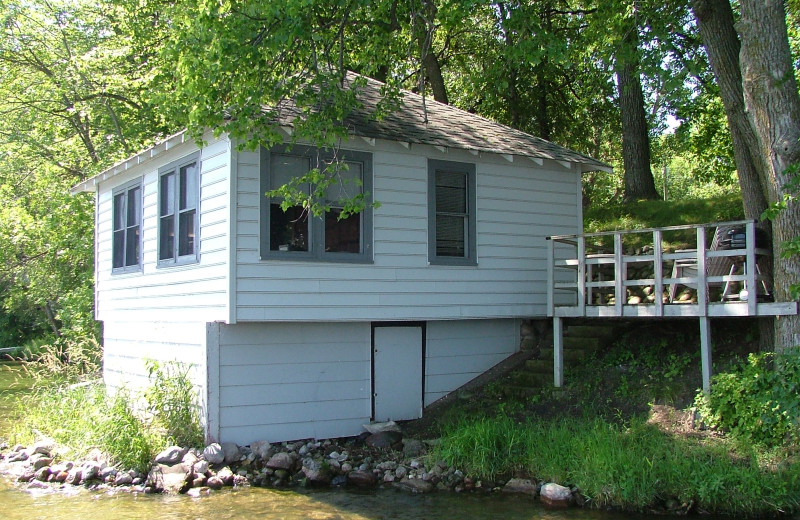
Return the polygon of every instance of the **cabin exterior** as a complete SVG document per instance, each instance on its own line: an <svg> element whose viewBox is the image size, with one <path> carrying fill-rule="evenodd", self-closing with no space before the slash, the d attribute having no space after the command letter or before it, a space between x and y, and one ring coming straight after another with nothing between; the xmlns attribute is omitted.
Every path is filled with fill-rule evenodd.
<svg viewBox="0 0 800 520"><path fill-rule="evenodd" d="M167 139L73 188L96 195L96 318L103 322L104 378L110 387L133 387L147 383L144 359L175 360L192 365L209 440L241 443L357 435L368 422L420 418L423 409L519 350L521 319L547 316L547 235L581 233L581 173L608 167L603 163L457 109L406 92L403 109L378 122L357 114L345 121L352 136L335 151L349 165L346 175L361 182L351 184L381 206L338 221L335 209L325 217L304 219L291 208L285 213L264 192L313 166L330 151L299 145L240 152L228 136L207 136L201 148L183 132ZM370 81L361 96L366 108L376 99L379 83ZM291 140L292 111L280 121L287 143Z"/></svg>

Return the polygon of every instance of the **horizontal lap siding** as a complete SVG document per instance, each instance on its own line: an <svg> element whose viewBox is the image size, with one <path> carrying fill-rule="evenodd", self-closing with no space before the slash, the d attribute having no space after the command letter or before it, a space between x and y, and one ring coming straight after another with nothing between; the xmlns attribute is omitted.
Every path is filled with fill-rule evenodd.
<svg viewBox="0 0 800 520"><path fill-rule="evenodd" d="M446 155L426 146L412 146L410 151L394 143L379 142L373 147L353 142L351 148L373 153L374 199L382 205L373 212L374 262L370 264L347 264L259 260L259 191L259 155L251 152L238 153L236 317L238 321L389 320L423 320L520 317L546 314L546 242L544 236L578 231L578 173L548 160L543 167L517 156L512 163L495 156L478 157L452 149ZM428 266L428 243L427 158L477 163L477 221L478 267Z"/></svg>
<svg viewBox="0 0 800 520"><path fill-rule="evenodd" d="M426 331L425 402L425 407L463 385L502 361L518 350L519 334L519 321L512 319L505 320L481 320L428 322Z"/></svg>
<svg viewBox="0 0 800 520"><path fill-rule="evenodd" d="M148 164L134 169L112 184L102 185L98 195L97 278L97 318L105 322L122 321L214 321L227 319L228 297L228 220L230 161L230 150L227 140L212 140L201 152L199 224L200 249L199 262L175 266L157 267L158 229L158 168L195 153L197 149L193 143L185 143L165 153ZM114 187L143 176L143 194L142 250L143 268L141 272L112 275L112 192Z"/></svg>
<svg viewBox="0 0 800 520"><path fill-rule="evenodd" d="M104 349L103 372L105 383L113 388L123 388L133 391L149 384L145 361L149 359L163 362L170 361L178 361L191 367L190 376L198 389L198 396L202 399L205 393L205 324L194 322L137 322L109 321L104 324Z"/></svg>
<svg viewBox="0 0 800 520"><path fill-rule="evenodd" d="M371 409L370 393L371 389L370 327L368 323L318 323L308 324L274 323L220 325L219 349L220 368L219 372L220 440L247 444L261 439L274 442L304 438L327 438L358 434L369 420Z"/></svg>

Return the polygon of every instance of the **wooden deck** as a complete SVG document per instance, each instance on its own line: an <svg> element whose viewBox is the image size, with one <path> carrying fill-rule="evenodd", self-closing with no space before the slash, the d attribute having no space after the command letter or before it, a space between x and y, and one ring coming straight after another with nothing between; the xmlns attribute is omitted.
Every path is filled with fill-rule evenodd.
<svg viewBox="0 0 800 520"><path fill-rule="evenodd" d="M554 384L558 387L563 385L562 327L564 318L699 318L701 334L701 353L704 389L709 391L711 374L710 317L747 317L793 315L798 313L797 302L772 302L771 281L768 274L762 274L758 261L769 256L771 251L757 240L755 221L748 220L708 224L548 237L547 273L548 277L548 316L554 319ZM688 235L693 240L694 248L673 248L670 243L685 243ZM731 230L736 230L736 240L727 239ZM676 297L681 288L681 298Z"/></svg>

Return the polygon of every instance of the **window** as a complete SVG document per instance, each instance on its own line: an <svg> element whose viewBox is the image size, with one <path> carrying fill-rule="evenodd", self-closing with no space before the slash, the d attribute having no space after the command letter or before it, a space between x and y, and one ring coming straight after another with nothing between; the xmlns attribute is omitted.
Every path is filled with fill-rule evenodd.
<svg viewBox="0 0 800 520"><path fill-rule="evenodd" d="M336 154L311 147L278 145L269 150L263 148L261 156L262 172L261 192L265 193L286 184L293 178L300 177L314 168L322 169L336 160L345 165L338 173L339 181L327 189L326 201L332 208L321 217L312 217L300 206L293 206L284 211L281 207L282 199L262 197L261 210L261 258L284 258L346 262L371 262L371 247L372 209L368 207L360 213L339 219L342 209L338 204L340 200L371 191L372 177L371 153L338 150ZM300 188L310 194L311 186L304 184Z"/></svg>
<svg viewBox="0 0 800 520"><path fill-rule="evenodd" d="M141 179L136 180L113 190L112 194L113 200L113 219L112 272L127 272L141 270L141 230L142 208L142 194Z"/></svg>
<svg viewBox="0 0 800 520"><path fill-rule="evenodd" d="M159 170L159 221L158 264L162 266L196 262L199 243L198 239L199 221L197 212L199 201L199 163L197 155L169 165Z"/></svg>
<svg viewBox="0 0 800 520"><path fill-rule="evenodd" d="M429 176L429 260L431 264L477 265L476 244L476 177L474 164L435 160L428 160Z"/></svg>

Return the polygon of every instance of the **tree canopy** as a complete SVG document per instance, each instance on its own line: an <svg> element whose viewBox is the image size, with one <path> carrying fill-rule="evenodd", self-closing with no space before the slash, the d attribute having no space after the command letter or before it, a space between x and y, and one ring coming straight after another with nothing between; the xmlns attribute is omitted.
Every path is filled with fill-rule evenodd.
<svg viewBox="0 0 800 520"><path fill-rule="evenodd" d="M91 307L91 200L67 196L69 186L166 134L186 127L199 140L207 129L228 133L244 148L278 143L277 111L282 100L292 99L300 113L291 138L333 148L347 135L339 120L359 102L351 89L340 88L348 70L384 81L384 98L375 115L378 119L398 106L404 88L418 92L431 100L454 105L617 165L617 173L587 175L586 202L658 197L668 167L685 179L682 195L689 196L693 186L715 183L729 190L736 171L749 216L758 216L768 205L785 201L779 183L786 180L758 136L764 132L744 111L746 98L750 115L767 102L745 71L757 60L752 40L771 38L784 44L796 72L800 40L796 22L800 8L794 0L767 25L749 24L751 1L732 4L727 0L610 0L520 0L515 2L462 0L269 0L115 0L99 4L83 0L11 0L2 4L0 156L0 300L7 316L36 316L40 327L59 335L73 316L86 315ZM721 29L741 50L718 52ZM793 217L782 220L781 241L795 233ZM331 177L315 171L314 182L323 189ZM711 7L726 9L724 21L709 16ZM729 69L721 69L721 55L736 57ZM328 209L306 201L315 212ZM292 185L281 193L291 201ZM740 86L736 92L726 88L730 81Z"/></svg>

